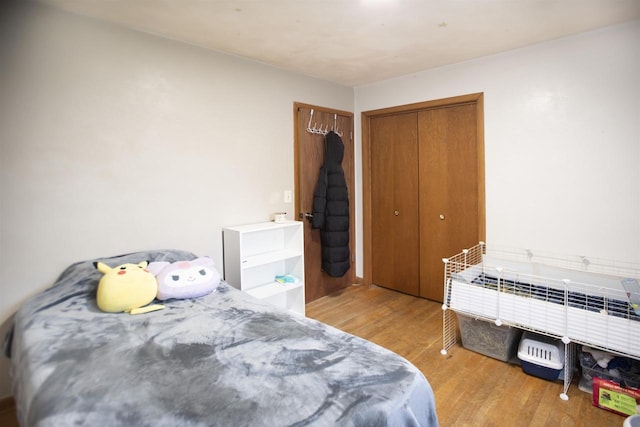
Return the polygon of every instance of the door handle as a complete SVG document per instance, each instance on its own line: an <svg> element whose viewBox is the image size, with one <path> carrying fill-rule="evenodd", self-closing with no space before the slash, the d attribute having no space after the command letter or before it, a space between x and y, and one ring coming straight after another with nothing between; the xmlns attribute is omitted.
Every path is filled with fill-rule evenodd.
<svg viewBox="0 0 640 427"><path fill-rule="evenodd" d="M444 214L440 214L439 217L440 220L445 220L445 216Z"/></svg>
<svg viewBox="0 0 640 427"><path fill-rule="evenodd" d="M306 219L310 221L313 219L313 214L308 212L304 212L306 213L300 213L299 215L299 219Z"/></svg>

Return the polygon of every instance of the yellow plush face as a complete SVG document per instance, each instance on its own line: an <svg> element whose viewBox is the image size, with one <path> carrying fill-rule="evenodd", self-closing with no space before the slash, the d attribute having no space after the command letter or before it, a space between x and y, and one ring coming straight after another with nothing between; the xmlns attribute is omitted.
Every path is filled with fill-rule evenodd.
<svg viewBox="0 0 640 427"><path fill-rule="evenodd" d="M97 302L98 306L102 311L109 312L117 312L130 311L133 309L144 306L154 300L157 292L157 282L154 275L146 270L147 261L136 264L125 264L112 268L101 262L96 262L96 268L104 274L99 283L97 294Z"/></svg>

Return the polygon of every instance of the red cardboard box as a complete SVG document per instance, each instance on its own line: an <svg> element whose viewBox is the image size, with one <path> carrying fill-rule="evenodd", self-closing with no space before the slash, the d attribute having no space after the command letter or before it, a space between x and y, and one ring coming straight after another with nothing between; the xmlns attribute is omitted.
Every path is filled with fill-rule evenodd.
<svg viewBox="0 0 640 427"><path fill-rule="evenodd" d="M624 416L628 416L638 414L638 405L640 405L640 389L629 387L623 387L619 384L613 381L603 379L598 377L593 377L593 389L592 393L593 405L598 407Z"/></svg>

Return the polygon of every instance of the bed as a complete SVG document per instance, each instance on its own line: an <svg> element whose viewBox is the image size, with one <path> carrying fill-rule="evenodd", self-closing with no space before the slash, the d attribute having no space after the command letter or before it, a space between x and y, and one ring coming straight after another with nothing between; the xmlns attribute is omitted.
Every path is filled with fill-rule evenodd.
<svg viewBox="0 0 640 427"><path fill-rule="evenodd" d="M212 293L198 298L165 300L165 309L138 315L101 312L96 305L96 287L101 275L94 267L94 259L70 265L51 287L28 300L17 312L5 348L11 359L11 374L19 421L24 426L98 425L139 426L429 426L438 424L433 391L422 373L404 358L384 348L311 319L270 306L221 282ZM193 253L171 250L133 253L99 260L112 266L146 260L171 262L195 259Z"/></svg>
<svg viewBox="0 0 640 427"><path fill-rule="evenodd" d="M445 265L445 298L443 324L443 355L456 341L455 323L448 309L466 315L541 333L562 339L567 347L565 353L565 366L574 366L575 350L571 347L576 344L584 344L592 347L635 358L640 358L640 306L635 303L640 302L640 270L636 265L581 257L563 257L546 254L539 255L529 250L518 251L513 249L488 249L483 242L450 258L443 260ZM571 381L572 370L566 369L564 399L568 385Z"/></svg>

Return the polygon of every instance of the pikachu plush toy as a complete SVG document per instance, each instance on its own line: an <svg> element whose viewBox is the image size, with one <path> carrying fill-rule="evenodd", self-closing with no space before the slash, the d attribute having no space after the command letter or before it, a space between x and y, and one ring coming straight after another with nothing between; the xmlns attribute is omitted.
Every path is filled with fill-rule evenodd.
<svg viewBox="0 0 640 427"><path fill-rule="evenodd" d="M104 274L98 284L97 297L97 305L102 311L114 313L125 312L132 314L139 314L161 309L165 307L159 304L147 305L155 299L158 288L157 280L153 274L146 269L149 262L145 261L137 264L126 263L113 268L101 262L94 262L96 269Z"/></svg>

